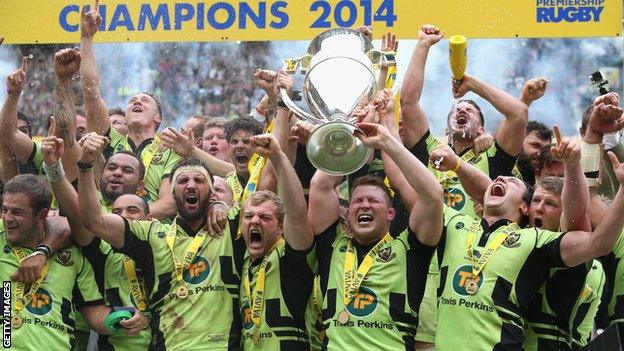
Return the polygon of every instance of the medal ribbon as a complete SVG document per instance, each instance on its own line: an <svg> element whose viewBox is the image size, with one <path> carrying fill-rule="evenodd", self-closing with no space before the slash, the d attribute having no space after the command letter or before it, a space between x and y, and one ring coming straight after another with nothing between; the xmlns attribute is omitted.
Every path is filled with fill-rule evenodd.
<svg viewBox="0 0 624 351"><path fill-rule="evenodd" d="M130 288L131 293L140 311L147 311L147 303L145 298L144 289L141 285L137 276L136 271L135 264L133 260L127 256L123 254L123 265Z"/></svg>
<svg viewBox="0 0 624 351"><path fill-rule="evenodd" d="M174 251L174 247L177 230L177 218L176 218L166 236L166 242L172 256L177 280L179 283L183 278L183 272L189 268L191 262L196 258L199 248L204 242L207 233L202 229L193 239L185 251L182 261L181 263Z"/></svg>
<svg viewBox="0 0 624 351"><path fill-rule="evenodd" d="M26 284L21 282L17 282L15 286L15 306L16 314L19 314L22 309L30 303L32 299L32 295L36 292L41 285L47 274L48 270L47 261L43 268L41 273L41 277L31 285L27 293L26 290ZM16 246L11 248L18 261L18 264L21 264L27 256L22 247Z"/></svg>
<svg viewBox="0 0 624 351"><path fill-rule="evenodd" d="M251 318L255 326L258 327L261 322L261 315L264 302L264 296L266 276L266 269L271 254L276 247L284 243L284 239L280 238L266 254L265 254L258 271L257 281L252 295L250 286L249 269L244 276L244 285L246 294L251 306Z"/></svg>
<svg viewBox="0 0 624 351"><path fill-rule="evenodd" d="M357 269L355 274L353 270L356 263L356 253L351 241L349 241L345 255L343 274L343 300L345 309L357 294L364 278L374 264L374 257L383 246L393 240L389 233L386 233L382 240L379 242L370 250Z"/></svg>
<svg viewBox="0 0 624 351"><path fill-rule="evenodd" d="M144 165L145 170L144 175L145 173L145 178L147 178L148 171L151 164L154 156L159 149L160 147L160 140L158 135L155 135L155 136L152 142L145 152L141 157Z"/></svg>
<svg viewBox="0 0 624 351"><path fill-rule="evenodd" d="M508 225L501 230L496 232L495 237L486 244L485 250L478 259L474 257L473 252L474 241L480 228L480 220L477 220L472 223L467 239L466 244L467 255L472 263L472 273L474 278L478 277L479 273L482 271L489 260L500 247L507 237L512 233L520 229L520 228L515 222Z"/></svg>

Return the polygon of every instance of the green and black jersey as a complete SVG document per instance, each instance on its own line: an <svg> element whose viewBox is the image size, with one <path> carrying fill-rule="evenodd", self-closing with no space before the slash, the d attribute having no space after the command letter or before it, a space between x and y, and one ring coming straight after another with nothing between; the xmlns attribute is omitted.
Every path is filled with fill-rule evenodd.
<svg viewBox="0 0 624 351"><path fill-rule="evenodd" d="M429 155L432 150L440 145L440 142L428 132L421 139L410 151L422 162L429 167L430 170L438 180L442 186L444 191L444 203L448 206L462 213L469 214L475 218L479 218L474 209L474 202L466 193L455 172L450 171L446 172L437 171L433 166L429 164ZM479 154L475 154L472 149L465 150L462 154L459 155L462 159L489 176L493 180L500 176L511 176L517 157L508 154L495 142L490 148Z"/></svg>
<svg viewBox="0 0 624 351"><path fill-rule="evenodd" d="M246 291L245 284L241 284L240 293L240 309L243 322L242 339L243 350L269 350L273 351L282 350L309 350L309 341L305 317L306 308L312 292L314 275L316 268L316 259L313 247L306 251L297 251L291 248L287 243L283 242L270 252L266 262L265 271L264 302L261 312L260 325L256 327L251 317L252 313L251 303ZM257 284L259 272L263 262L263 258L252 263L247 256L242 271L249 277L250 289L252 296ZM254 333L257 333L257 344L254 340Z"/></svg>
<svg viewBox="0 0 624 351"><path fill-rule="evenodd" d="M323 293L322 316L326 331L323 350L348 350L356 348L375 350L414 350L414 338L418 324L418 313L425 287L425 283L430 260L435 248L427 246L419 242L415 234L408 229L380 248L375 257L371 269L365 277L355 297L345 308L343 297L343 271L346 252L351 238L342 231L338 221L315 238L321 289ZM353 239L352 244L356 249L358 266L374 245L368 246L359 246ZM347 323L341 325L338 316L346 309L350 317Z"/></svg>
<svg viewBox="0 0 624 351"><path fill-rule="evenodd" d="M586 278L585 285L574 306L572 319L570 320L572 333L571 337L572 348L577 349L586 345L590 341L591 333L595 324L594 322L601 303L601 298L606 282L606 277L601 263L597 260L593 260L591 268L587 274Z"/></svg>
<svg viewBox="0 0 624 351"><path fill-rule="evenodd" d="M624 236L624 231L622 231L612 251L609 255L600 258L606 275L607 282L606 293L605 295L608 302L608 311L609 319L611 323L624 321Z"/></svg>
<svg viewBox="0 0 624 351"><path fill-rule="evenodd" d="M473 350L522 350L524 341L523 332L528 307L532 297L547 279L551 268L564 267L559 250L562 234L533 228L512 230L512 223L504 218L490 225L484 220L478 220L447 207L445 211L444 229L438 249L438 257L440 264L440 285L438 289L439 302L436 341L436 350L440 351L465 349L468 342ZM485 256L486 249L496 248L481 272L473 279L473 262L468 256L469 232L477 220L471 252L474 258ZM500 238L499 245L493 245Z"/></svg>
<svg viewBox="0 0 624 351"><path fill-rule="evenodd" d="M181 262L190 244L198 233L194 232L180 217L172 224L165 224L158 221L124 221L126 225L124 247L118 251L127 255L135 261L138 269L142 269L146 290L149 294L152 335L150 350L200 350L217 349L238 350L240 346L240 333L242 328L239 310L239 290L245 247L243 238L236 238L238 219L230 220L221 237L206 236L189 268L183 272L182 281L178 282L172 254L166 240L166 236L173 231L172 226L176 224L175 233L174 252ZM175 293L180 286L186 287L188 296L181 298Z"/></svg>
<svg viewBox="0 0 624 351"><path fill-rule="evenodd" d="M0 277L5 284L10 284L11 292L11 317L18 315L22 318L22 325L18 328L11 327L11 348L18 350L72 350L75 344L74 333L77 312L74 307L91 306L103 304L104 302L96 286L91 266L76 247L72 247L60 250L48 258L47 265L48 269L47 274L38 289L32 294L32 300L16 315L16 292L17 283L11 281L10 276L16 271L19 266L18 260L7 240L4 227L0 233L0 245L2 252L0 259ZM26 248L21 248L27 256L33 250Z"/></svg>
<svg viewBox="0 0 624 351"><path fill-rule="evenodd" d="M44 175L45 173L43 170L43 156L40 142L33 142L33 148L31 153L28 159L25 163L18 162L18 170L19 174L25 174Z"/></svg>
<svg viewBox="0 0 624 351"><path fill-rule="evenodd" d="M110 143L105 149L103 153L107 160L115 153L124 150L134 152L142 158L146 170L144 178L144 182L149 198L149 202L156 202L159 198L159 192L162 180L169 176L174 166L182 157L169 148L163 148L158 137L146 139L137 147L132 140L116 131L114 128L110 128L106 135L110 139Z"/></svg>
<svg viewBox="0 0 624 351"><path fill-rule="evenodd" d="M132 294L128 276L124 268L124 255L113 251L111 246L106 242L98 238L94 238L90 244L81 248L83 253L92 265L94 272L97 285L101 293L105 298L108 305L116 307L133 307L139 310L139 305L135 300ZM108 336L109 335L100 335L98 339L98 345L100 350L133 351L133 350L140 351L146 350L150 342L151 336L151 331L149 327L136 335L132 336L120 334ZM136 270L140 282L144 281L141 270ZM138 284L145 291L144 284Z"/></svg>

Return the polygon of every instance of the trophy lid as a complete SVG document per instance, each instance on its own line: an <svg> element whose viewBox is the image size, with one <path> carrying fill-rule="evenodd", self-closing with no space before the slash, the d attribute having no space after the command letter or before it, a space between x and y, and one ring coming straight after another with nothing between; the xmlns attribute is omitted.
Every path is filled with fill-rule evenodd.
<svg viewBox="0 0 624 351"><path fill-rule="evenodd" d="M360 49L363 53L367 53L372 50L374 50L374 46L370 40L357 30L346 28L333 28L324 31L315 37L308 46L307 53L312 56L321 51L323 42L327 39L331 37L338 36L349 37L353 36L358 38L360 42ZM342 43L346 42L343 38Z"/></svg>

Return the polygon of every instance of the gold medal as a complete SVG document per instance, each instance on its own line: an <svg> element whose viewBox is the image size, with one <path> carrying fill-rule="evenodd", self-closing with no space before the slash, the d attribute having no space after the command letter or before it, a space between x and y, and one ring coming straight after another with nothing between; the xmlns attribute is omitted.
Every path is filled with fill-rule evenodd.
<svg viewBox="0 0 624 351"><path fill-rule="evenodd" d="M188 297L189 293L188 289L186 286L182 285L176 289L176 296L181 299L185 299Z"/></svg>
<svg viewBox="0 0 624 351"><path fill-rule="evenodd" d="M469 279L466 281L465 288L466 292L471 295L473 295L477 293L479 287L477 281L474 279Z"/></svg>
<svg viewBox="0 0 624 351"><path fill-rule="evenodd" d="M11 319L11 325L14 329L18 329L22 326L23 322L23 321L22 317L18 315L14 315Z"/></svg>
<svg viewBox="0 0 624 351"><path fill-rule="evenodd" d="M349 314L347 310L345 309L340 312L338 316L338 322L343 325L347 323L349 320Z"/></svg>
<svg viewBox="0 0 624 351"><path fill-rule="evenodd" d="M324 329L319 331L317 337L319 341L323 342L325 339L326 333Z"/></svg>
<svg viewBox="0 0 624 351"><path fill-rule="evenodd" d="M260 339L260 334L258 328L259 327L255 327L255 329L252 335L252 342L257 345Z"/></svg>

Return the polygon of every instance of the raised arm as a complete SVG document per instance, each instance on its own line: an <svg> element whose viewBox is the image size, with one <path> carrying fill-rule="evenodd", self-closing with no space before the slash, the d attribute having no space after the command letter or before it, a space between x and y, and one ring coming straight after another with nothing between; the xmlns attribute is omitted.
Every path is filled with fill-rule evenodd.
<svg viewBox="0 0 624 351"><path fill-rule="evenodd" d="M99 13L99 1L95 0L95 5L88 13L85 6L82 10L80 26L81 36L81 42L82 62L80 66L80 72L86 112L87 124L87 131L104 135L111 127L110 121L108 117L106 102L102 98L100 92L100 79L93 49L93 39L99 28L102 22L102 18Z"/></svg>
<svg viewBox="0 0 624 351"><path fill-rule="evenodd" d="M28 135L24 133L17 128L17 115L19 98L22 92L23 86L26 81L26 72L28 68L28 62L26 57L22 57L22 67L8 75L7 80L7 94L5 102L0 112L0 136L5 144L17 159L21 163L26 163L33 151L34 144Z"/></svg>
<svg viewBox="0 0 624 351"><path fill-rule="evenodd" d="M233 165L209 154L201 149L195 146L195 138L191 129L189 136L184 135L172 127L169 127L161 133L161 140L164 146L173 149L178 154L183 157L192 156L204 161L212 174L217 176L224 177L228 174L235 171L235 169Z"/></svg>
<svg viewBox="0 0 624 351"><path fill-rule="evenodd" d="M310 190L308 212L308 219L312 226L315 235L319 235L323 232L339 219L340 213L340 208L338 199L338 195L335 190L336 186L340 183L343 177L330 175L321 171L316 171L310 183Z"/></svg>
<svg viewBox="0 0 624 351"><path fill-rule="evenodd" d="M65 151L63 155L62 161L66 176L69 181L73 181L78 177L76 163L81 149L76 141L76 111L72 94L72 78L78 71L80 67L81 58L79 49L63 49L54 54L54 65L56 77L56 84L55 88L56 100L55 112L54 114L56 122L55 136L63 139Z"/></svg>
<svg viewBox="0 0 624 351"><path fill-rule="evenodd" d="M272 164L277 179L278 193L284 204L286 210L284 221L284 238L293 249L298 250L304 250L309 249L312 245L314 236L311 225L307 219L307 205L304 196L302 186L290 161L281 149L279 144L275 136L271 134L265 134L252 137L251 142L254 147L254 152L261 156L269 158Z"/></svg>
<svg viewBox="0 0 624 351"><path fill-rule="evenodd" d="M554 126L554 131L558 141L556 145L551 148L551 153L556 157L562 160L565 168L564 175L564 183L561 196L562 210L560 225L563 231L576 230L591 231L591 226L588 213L589 197L589 192L581 166L580 162L581 156L581 151L580 144L573 140L568 138L562 138L558 126Z"/></svg>
<svg viewBox="0 0 624 351"><path fill-rule="evenodd" d="M419 102L424 84L425 67L429 49L443 38L444 34L439 28L431 25L423 25L418 34L419 39L411 58L405 75L401 89L401 99L400 104L405 147L412 148L425 134L429 129L427 118L424 112L420 107Z"/></svg>
<svg viewBox="0 0 624 351"><path fill-rule="evenodd" d="M541 98L545 93L547 86L549 82L547 78L543 77L536 77L528 80L523 86L519 100L523 102L528 107L535 101Z"/></svg>
<svg viewBox="0 0 624 351"><path fill-rule="evenodd" d="M74 238L77 244L81 246L87 246L93 239L94 235L89 231L85 229L80 213L79 207L78 194L62 171L61 161L64 156L64 140L55 136L55 118L52 118L48 135L42 142L42 149L44 168L47 178L51 185L55 196L64 215L66 215Z"/></svg>
<svg viewBox="0 0 624 351"><path fill-rule="evenodd" d="M116 248L122 248L124 244L125 224L121 216L102 213L94 177L91 168L96 157L100 155L107 142L107 138L93 133L86 136L78 162L80 170L79 174L78 193L80 215L86 228L100 238L106 241L112 246Z"/></svg>
<svg viewBox="0 0 624 351"><path fill-rule="evenodd" d="M397 166L402 170L405 177L411 186L418 193L419 198L410 210L409 227L417 236L419 241L426 245L437 245L442 231L443 217L443 190L437 181L424 165L402 145L400 141L391 136L387 129L379 124L360 123L356 125L365 133L357 133L357 135L367 147L378 148L390 156Z"/></svg>
<svg viewBox="0 0 624 351"><path fill-rule="evenodd" d="M592 233L577 231L569 232L562 238L560 249L561 257L564 263L569 267L573 267L578 265L591 259L606 255L612 250L621 233L624 223L624 195L624 191L622 185L624 181L624 166L621 164L613 153L609 152L608 154L620 185L619 189L612 203L607 210L602 219L596 228Z"/></svg>
<svg viewBox="0 0 624 351"><path fill-rule="evenodd" d="M516 156L520 153L525 136L528 122L528 107L521 101L508 94L502 90L489 85L473 76L466 74L461 81L453 80L453 93L455 98L462 98L469 90L486 100L499 112L505 117L498 129L497 134L497 141L501 148L509 155Z"/></svg>
<svg viewBox="0 0 624 351"><path fill-rule="evenodd" d="M483 203L483 199L488 186L492 182L489 176L469 163L465 162L447 145L443 145L432 150L429 159L436 169L442 172L453 171L457 176L467 194L472 198L474 202Z"/></svg>

